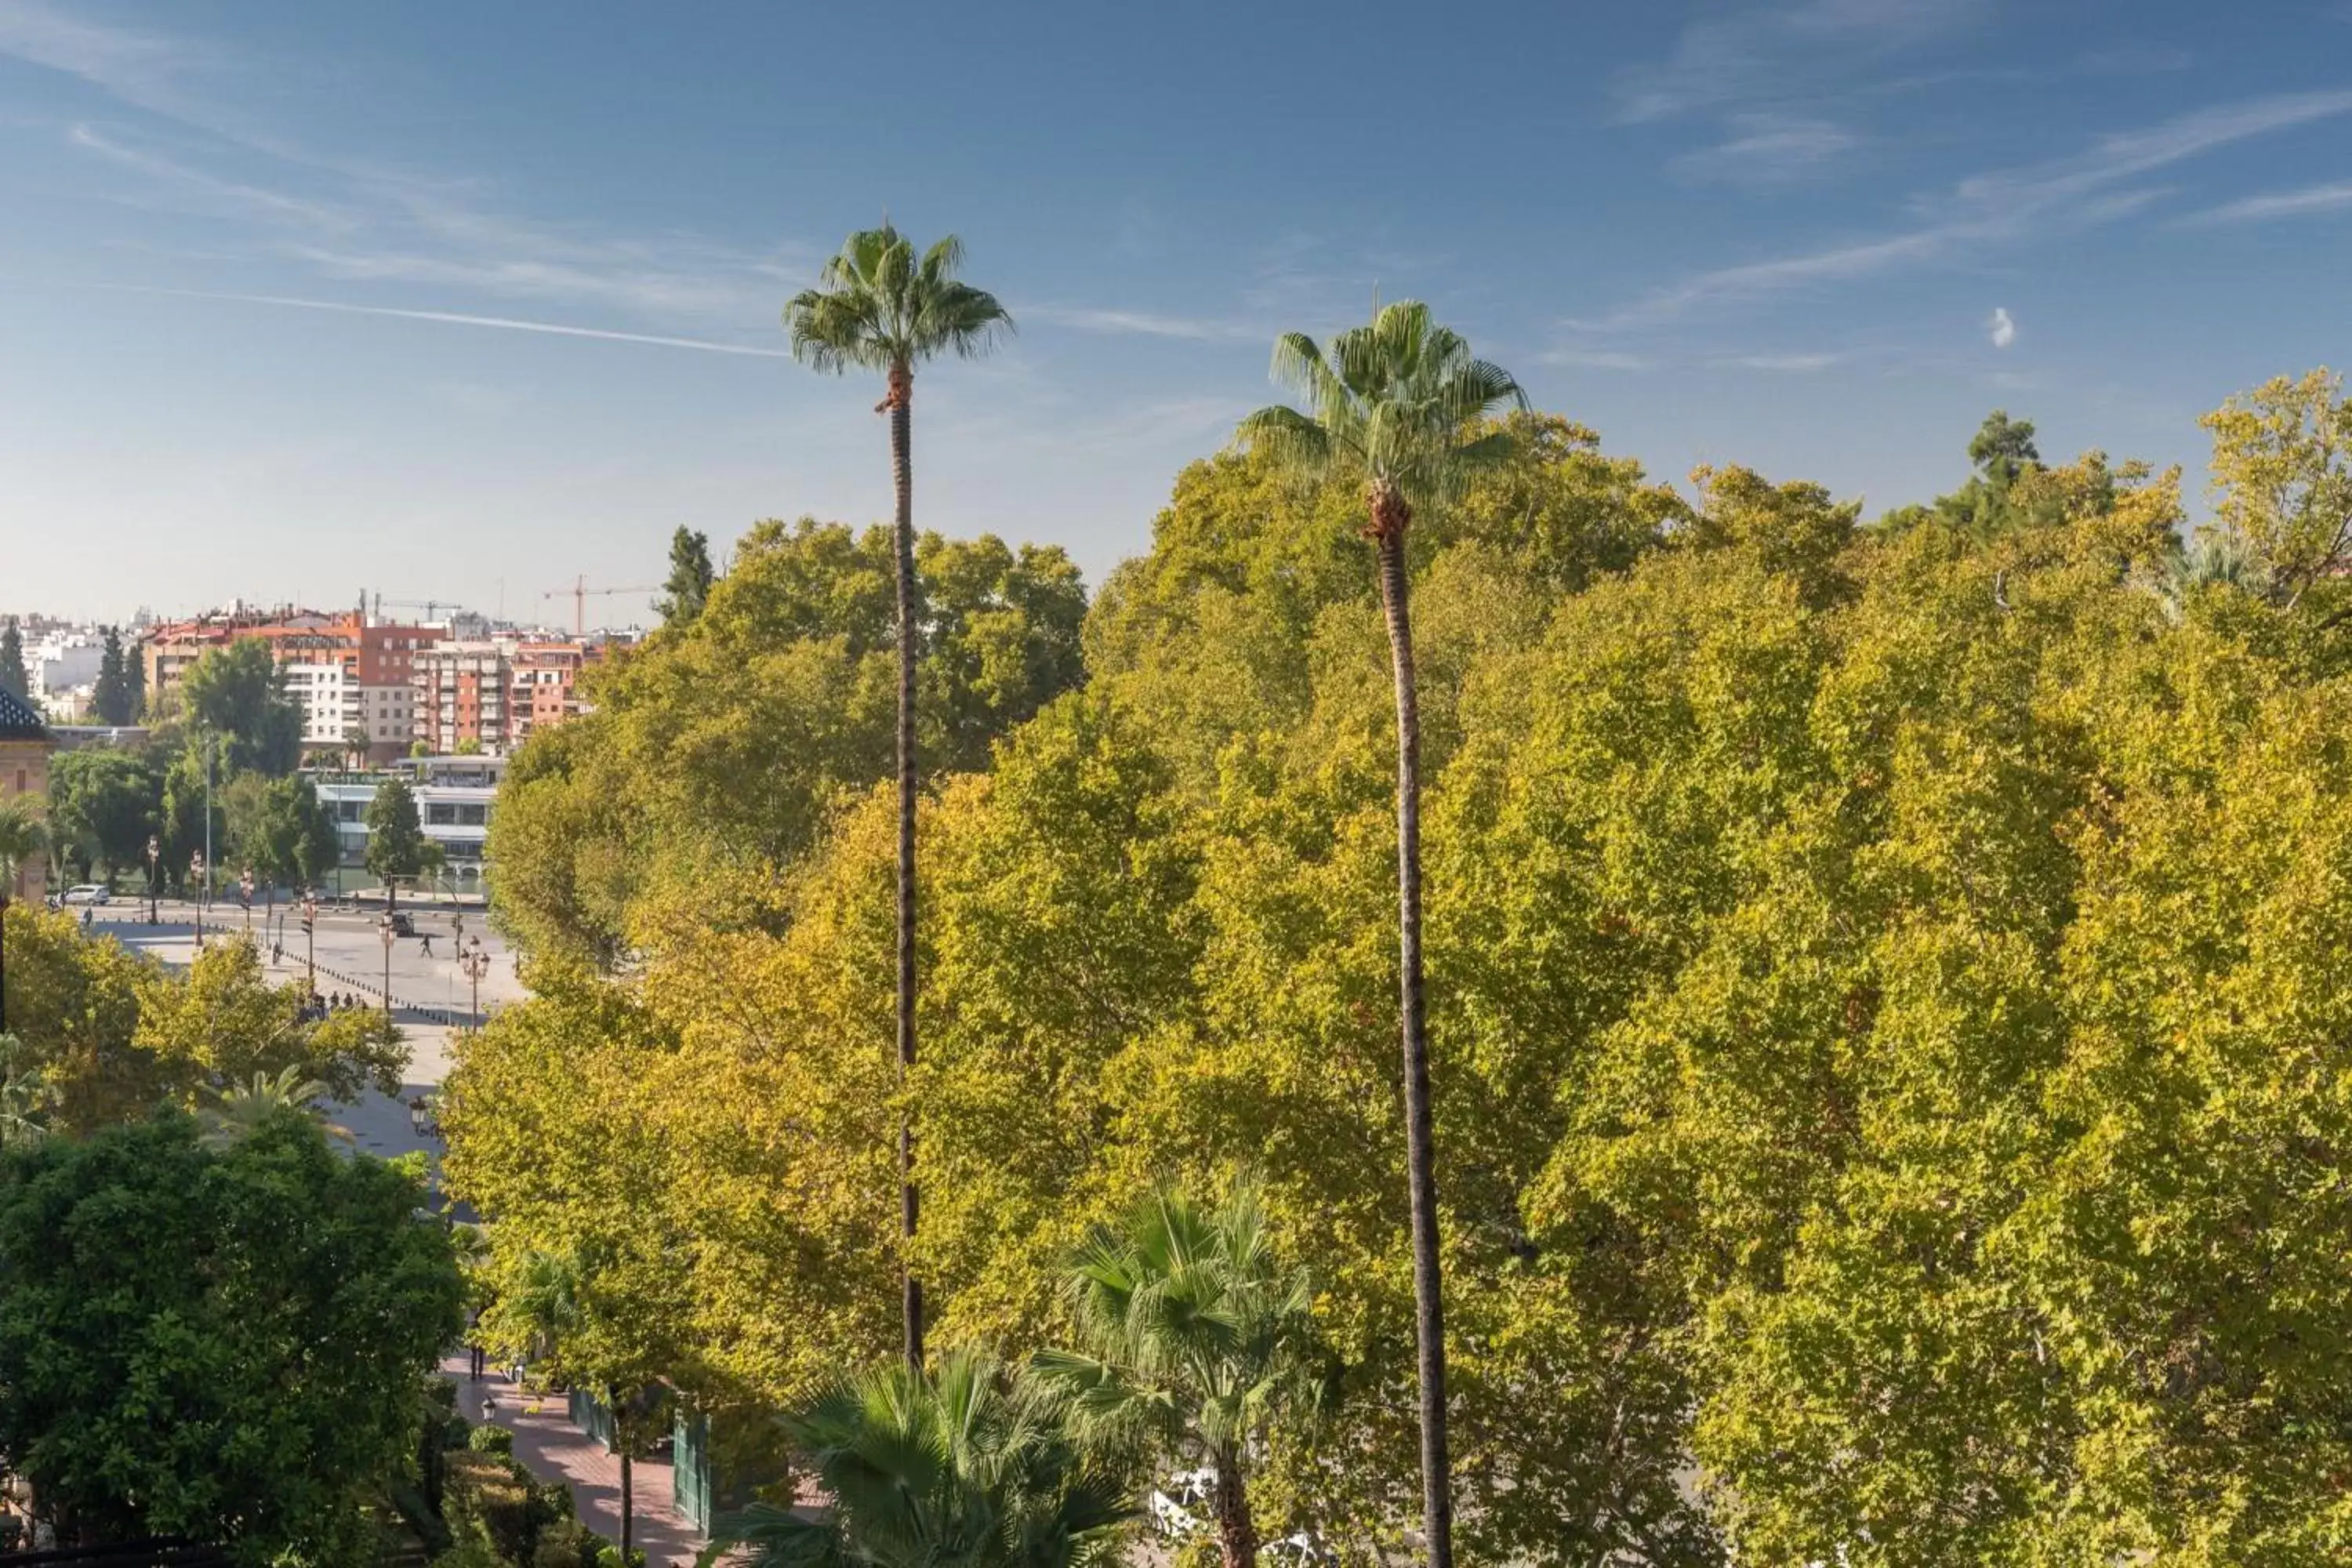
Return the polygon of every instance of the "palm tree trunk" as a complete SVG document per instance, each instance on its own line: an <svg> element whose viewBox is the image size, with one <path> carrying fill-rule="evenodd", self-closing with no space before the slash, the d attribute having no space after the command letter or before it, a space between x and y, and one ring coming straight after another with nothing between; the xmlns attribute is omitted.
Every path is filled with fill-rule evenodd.
<svg viewBox="0 0 2352 1568"><path fill-rule="evenodd" d="M1214 1461L1214 1502L1223 1568L1255 1568L1258 1543L1246 1495L1245 1481L1237 1455L1219 1455Z"/></svg>
<svg viewBox="0 0 2352 1568"><path fill-rule="evenodd" d="M620 1478L620 1521L619 1549L623 1568L630 1568L633 1529L633 1468L628 1445L623 1440L619 1456ZM620 1436L616 1425L616 1436Z"/></svg>
<svg viewBox="0 0 2352 1568"><path fill-rule="evenodd" d="M894 538L896 562L898 673L898 907L896 1021L901 1091L917 1059L916 1005L916 812L917 808L916 692L919 605L914 559L911 461L911 368L894 364L889 373L887 405L895 497ZM915 1178L912 1112L902 1105L898 1132L901 1195L904 1347L908 1364L919 1371L924 1362L922 1287L913 1268L912 1247L919 1223L919 1193Z"/></svg>
<svg viewBox="0 0 2352 1568"><path fill-rule="evenodd" d="M1425 1532L1430 1568L1451 1568L1451 1506L1444 1330L1422 947L1418 714L1404 553L1405 516L1401 500L1373 510L1381 593L1392 655L1398 746L1397 806L1402 1035L1420 1397Z"/></svg>

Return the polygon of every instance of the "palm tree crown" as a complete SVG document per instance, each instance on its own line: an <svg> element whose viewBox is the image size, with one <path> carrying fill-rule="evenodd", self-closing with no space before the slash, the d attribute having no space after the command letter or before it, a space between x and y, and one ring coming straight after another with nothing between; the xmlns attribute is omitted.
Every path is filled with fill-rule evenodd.
<svg viewBox="0 0 2352 1568"><path fill-rule="evenodd" d="M12 890L20 867L43 850L47 841L39 807L36 800L22 797L0 802L0 897Z"/></svg>
<svg viewBox="0 0 2352 1568"><path fill-rule="evenodd" d="M1072 1275L1079 1332L1090 1353L1044 1352L1034 1362L1040 1373L1069 1393L1076 1418L1109 1435L1127 1435L1139 1426L1171 1445L1237 1453L1286 1402L1307 1394L1312 1355L1309 1276L1282 1265L1266 1233L1263 1205L1256 1190L1244 1184L1214 1209L1205 1209L1171 1192L1157 1193L1140 1203L1118 1227L1099 1230L1082 1251Z"/></svg>
<svg viewBox="0 0 2352 1568"><path fill-rule="evenodd" d="M1115 1561L1127 1510L1125 1479L1114 1464L1083 1451L1065 1435L1052 1404L984 1356L966 1350L945 1357L935 1376L902 1363L890 1363L839 1384L783 1421L833 1503L825 1518L812 1521L773 1505L756 1504L721 1527L716 1545L739 1544L753 1568L1089 1568Z"/></svg>
<svg viewBox="0 0 2352 1568"><path fill-rule="evenodd" d="M1527 407L1526 395L1507 371L1473 355L1460 335L1433 322L1426 305L1405 300L1382 308L1370 325L1338 333L1326 352L1305 333L1287 333L1276 341L1272 369L1276 381L1297 393L1307 410L1278 405L1261 409L1241 423L1236 441L1306 475L1318 476L1339 461L1362 472L1370 509L1369 531L1376 537L1406 525L1412 514L1452 500L1471 474L1507 455L1510 438L1499 431L1478 432L1480 423L1508 406Z"/></svg>
<svg viewBox="0 0 2352 1568"><path fill-rule="evenodd" d="M992 295L955 279L963 256L961 241L950 235L918 257L914 244L887 223L880 228L855 232L822 268L820 287L799 293L783 310L793 354L820 370L837 373L857 366L890 373L894 384L918 362L944 353L969 358L985 351L998 331L1013 330L1011 316Z"/></svg>

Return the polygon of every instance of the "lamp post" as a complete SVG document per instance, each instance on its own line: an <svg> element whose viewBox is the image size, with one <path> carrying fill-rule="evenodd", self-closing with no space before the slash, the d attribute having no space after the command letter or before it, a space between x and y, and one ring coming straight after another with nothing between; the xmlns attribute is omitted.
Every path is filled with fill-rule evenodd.
<svg viewBox="0 0 2352 1568"><path fill-rule="evenodd" d="M380 925L381 941L383 952L383 1015L387 1030L392 1026L393 1005L391 990L391 960L395 936L391 916L387 913L382 920Z"/></svg>
<svg viewBox="0 0 2352 1568"><path fill-rule="evenodd" d="M246 931L249 939L252 926L252 903L255 883L253 873L249 866L241 871L239 880L239 898L244 910Z"/></svg>
<svg viewBox="0 0 2352 1568"><path fill-rule="evenodd" d="M479 984L488 972L491 958L477 934L468 940L459 956L459 966L471 984L471 1010L469 1032L478 1033L480 1026Z"/></svg>
<svg viewBox="0 0 2352 1568"><path fill-rule="evenodd" d="M195 923L195 946L200 951L204 943L204 923L205 905L203 894L207 868L206 857L203 851L197 851L192 856L190 868L191 879L197 883Z"/></svg>
<svg viewBox="0 0 2352 1568"><path fill-rule="evenodd" d="M314 932L318 908L315 893L306 892L301 904L301 919L306 935L306 965L310 995L316 996Z"/></svg>
<svg viewBox="0 0 2352 1568"><path fill-rule="evenodd" d="M150 879L150 925L159 924L160 838L152 833L146 844L146 857L149 864Z"/></svg>
<svg viewBox="0 0 2352 1568"><path fill-rule="evenodd" d="M5 1032L6 1027L5 973L5 936L6 914L10 903L7 886L0 883L0 1032Z"/></svg>

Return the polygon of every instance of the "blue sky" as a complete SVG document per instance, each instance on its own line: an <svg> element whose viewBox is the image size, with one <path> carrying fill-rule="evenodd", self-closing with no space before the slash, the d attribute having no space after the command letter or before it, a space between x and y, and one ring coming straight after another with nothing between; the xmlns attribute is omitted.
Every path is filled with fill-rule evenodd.
<svg viewBox="0 0 2352 1568"><path fill-rule="evenodd" d="M918 519L928 527L1064 543L1094 579L1141 547L1174 473L1264 400L1272 334L1349 325L1379 297L1421 296L1555 408L1672 479L1703 460L1817 479L1876 509L1948 488L1975 423L1995 405L2037 420L2048 455L2095 447L2202 468L2197 413L2266 376L2342 360L2352 313L2352 4L2030 4L2016 0L1804 0L1776 5L152 5L0 2L0 607L119 616L248 597L347 605L362 588L538 615L560 584L655 583L677 523L728 541L761 515L875 519L888 504L877 388L814 374L785 359L777 310L847 230L888 215L920 238L954 230L1021 330L991 361L933 368L918 384Z"/></svg>

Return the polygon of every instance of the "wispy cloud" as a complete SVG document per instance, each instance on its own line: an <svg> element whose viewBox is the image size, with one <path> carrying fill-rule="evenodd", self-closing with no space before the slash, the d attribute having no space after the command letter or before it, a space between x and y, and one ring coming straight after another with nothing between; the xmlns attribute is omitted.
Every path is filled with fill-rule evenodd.
<svg viewBox="0 0 2352 1568"><path fill-rule="evenodd" d="M1771 114L1745 114L1734 117L1733 133L1721 142L1683 154L1672 161L1672 168L1685 178L1754 185L1775 185L1790 183L1815 173L1823 164L1859 145L1862 139L1849 130L1826 121Z"/></svg>
<svg viewBox="0 0 2352 1568"><path fill-rule="evenodd" d="M1622 352L1567 347L1543 352L1536 356L1538 363L1563 367L1636 372L1652 368L1655 363L1651 357Z"/></svg>
<svg viewBox="0 0 2352 1568"><path fill-rule="evenodd" d="M1652 121L1763 99L1784 100L1826 74L1843 72L1944 36L1973 20L1981 0L1805 0L1798 5L1760 5L1700 18L1684 26L1665 60L1622 70L1612 86L1618 119L1627 121Z"/></svg>
<svg viewBox="0 0 2352 1568"><path fill-rule="evenodd" d="M2015 342L2017 335L2016 325L2009 311L2004 307L1996 307L1986 323L1987 337L1995 349L2006 350Z"/></svg>
<svg viewBox="0 0 2352 1568"><path fill-rule="evenodd" d="M1721 366L1775 374L1811 374L1845 363L1853 356L1843 353L1816 352L1812 353L1763 353L1731 356L1712 362Z"/></svg>
<svg viewBox="0 0 2352 1568"><path fill-rule="evenodd" d="M2352 206L2352 182L2322 184L2247 197L2192 216L2184 222L2195 225L2242 225L2337 212Z"/></svg>
<svg viewBox="0 0 2352 1568"><path fill-rule="evenodd" d="M1023 304L1013 309L1016 321L1068 328L1075 331L1108 335L1132 335L1192 341L1225 341L1263 338L1270 342L1274 332L1266 328L1235 321L1183 317L1135 310L1094 308L1050 304Z"/></svg>
<svg viewBox="0 0 2352 1568"><path fill-rule="evenodd" d="M574 324L448 311L399 308L308 298L72 280L60 286L108 291L257 306L274 307L661 347L731 355L791 359L790 350L695 338L638 332Z"/></svg>
<svg viewBox="0 0 2352 1568"><path fill-rule="evenodd" d="M2352 91L2280 95L2199 110L2137 131L2104 137L2081 154L2053 162L1979 174L1913 205L1916 223L1895 232L1818 249L1702 272L1600 318L1570 323L1583 330L1617 330L1662 324L1698 309L1877 275L1903 267L1940 261L1973 248L2018 241L2116 218L2144 205L2156 193L2131 185L2143 175L2221 147L2352 111Z"/></svg>
<svg viewBox="0 0 2352 1568"><path fill-rule="evenodd" d="M77 77L142 116L116 114L117 124L87 118L63 129L68 145L116 173L89 195L163 213L247 220L247 241L256 258L293 261L334 282L412 284L467 290L556 306L623 310L651 324L696 327L721 321L770 323L783 297L814 268L814 248L789 242L759 251L683 233L623 237L501 211L481 184L372 166L299 148L245 123L232 101L266 70L263 61L213 46L69 16L38 0L0 0L0 53ZM217 250L221 236L206 235L206 249Z"/></svg>

